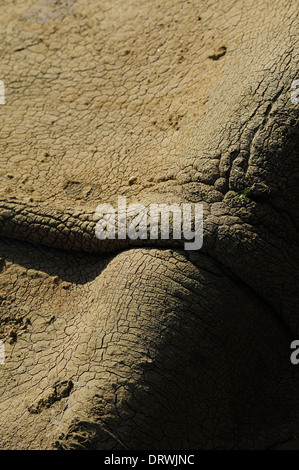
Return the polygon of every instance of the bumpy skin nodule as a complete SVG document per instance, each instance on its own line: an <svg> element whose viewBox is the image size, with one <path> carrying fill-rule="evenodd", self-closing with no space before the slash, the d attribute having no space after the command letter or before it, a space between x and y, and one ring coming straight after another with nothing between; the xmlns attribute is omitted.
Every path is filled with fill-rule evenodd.
<svg viewBox="0 0 299 470"><path fill-rule="evenodd" d="M267 448L294 437L299 429L299 373L290 360L290 343L299 336L298 313L298 110L290 101L292 80L296 79L298 18L295 1L233 2L133 1L123 2L67 1L56 4L44 1L13 2L1 17L1 64L7 104L1 106L0 229L1 338L5 343L6 365L0 365L0 448L18 449L87 448L92 449ZM126 194L128 203L202 203L204 207L204 243L200 252L187 252L172 241L96 240L94 212L100 202L117 206L117 196Z"/></svg>

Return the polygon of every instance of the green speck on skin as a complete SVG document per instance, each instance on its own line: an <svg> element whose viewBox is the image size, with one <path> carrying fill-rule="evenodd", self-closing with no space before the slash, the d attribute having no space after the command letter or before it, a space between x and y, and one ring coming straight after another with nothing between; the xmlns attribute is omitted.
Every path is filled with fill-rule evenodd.
<svg viewBox="0 0 299 470"><path fill-rule="evenodd" d="M250 188L246 188L242 191L240 191L239 190L238 195L234 196L230 195L232 196L226 196L225 199L238 199L240 200L246 197L247 193L248 194L250 190Z"/></svg>
<svg viewBox="0 0 299 470"><path fill-rule="evenodd" d="M241 194L242 195L236 196L237 199L241 199L245 198L248 193L250 190L250 188L246 188Z"/></svg>
<svg viewBox="0 0 299 470"><path fill-rule="evenodd" d="M284 133L285 126L282 126L280 129L280 135L282 138L283 135L283 131Z"/></svg>

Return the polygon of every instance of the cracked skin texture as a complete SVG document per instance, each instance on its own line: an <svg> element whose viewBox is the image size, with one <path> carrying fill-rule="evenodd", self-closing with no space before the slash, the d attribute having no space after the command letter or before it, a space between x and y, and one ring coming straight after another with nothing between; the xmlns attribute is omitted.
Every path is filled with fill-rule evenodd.
<svg viewBox="0 0 299 470"><path fill-rule="evenodd" d="M10 1L5 3L0 21L2 78L6 87L6 106L1 106L0 207L0 270L1 308L0 333L6 347L6 363L0 367L0 447L4 449L159 449L200 448L267 449L294 437L299 431L299 373L290 362L290 342L298 337L298 110L290 105L290 84L296 77L298 62L298 17L296 1L273 2L155 1L98 2L94 1ZM154 244L129 240L101 242L95 239L93 214L98 203L117 204L118 195L126 195L129 203L201 202L204 206L204 244L199 252L186 252L169 240ZM246 198L236 197L247 188Z"/></svg>

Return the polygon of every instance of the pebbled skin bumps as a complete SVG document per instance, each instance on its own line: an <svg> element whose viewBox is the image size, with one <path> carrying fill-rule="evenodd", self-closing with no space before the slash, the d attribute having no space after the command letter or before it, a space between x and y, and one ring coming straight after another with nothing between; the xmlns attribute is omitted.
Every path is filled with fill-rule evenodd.
<svg viewBox="0 0 299 470"><path fill-rule="evenodd" d="M0 205L0 275L1 301L0 338L5 342L6 362L0 369L0 447L21 449L84 448L92 449L269 448L298 434L298 371L290 362L290 342L298 336L298 110L290 104L290 85L296 77L298 19L295 1L265 2L258 6L252 1L200 2L116 2L53 1L11 1L1 20L1 69L6 92L6 106L1 106ZM118 195L126 195L130 203L202 202L204 206L204 243L201 252L183 252L170 241L153 246L123 242L102 244L95 239L93 213L99 203L117 204ZM246 189L246 198L237 198Z"/></svg>

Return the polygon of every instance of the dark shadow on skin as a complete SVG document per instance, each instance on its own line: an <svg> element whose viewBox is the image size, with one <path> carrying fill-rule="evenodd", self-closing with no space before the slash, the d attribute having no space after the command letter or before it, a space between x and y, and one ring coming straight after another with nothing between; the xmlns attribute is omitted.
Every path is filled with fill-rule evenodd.
<svg viewBox="0 0 299 470"><path fill-rule="evenodd" d="M34 245L28 242L5 238L0 238L0 273L3 269L6 261L18 264L24 268L43 272L50 276L57 276L63 281L71 283L75 285L83 285L93 280L100 275L109 264L122 250L105 255L74 252L48 247L41 245ZM212 274L215 278L225 276L231 279L241 289L257 298L272 311L272 307L263 299L247 284L239 278L228 268L202 251L186 251L168 248L158 248L162 251L167 250L167 251L179 253L207 274ZM289 329L281 317L273 311L273 316L279 320L282 328L289 334ZM155 247L141 247L144 251L153 249Z"/></svg>

